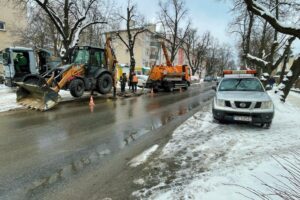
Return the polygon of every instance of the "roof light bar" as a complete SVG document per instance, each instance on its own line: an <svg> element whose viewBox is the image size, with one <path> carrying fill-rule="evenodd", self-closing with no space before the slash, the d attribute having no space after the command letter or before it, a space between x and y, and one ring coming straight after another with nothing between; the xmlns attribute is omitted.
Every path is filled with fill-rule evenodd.
<svg viewBox="0 0 300 200"><path fill-rule="evenodd" d="M236 74L253 74L253 75L257 74L257 71L255 70L223 70L223 75Z"/></svg>

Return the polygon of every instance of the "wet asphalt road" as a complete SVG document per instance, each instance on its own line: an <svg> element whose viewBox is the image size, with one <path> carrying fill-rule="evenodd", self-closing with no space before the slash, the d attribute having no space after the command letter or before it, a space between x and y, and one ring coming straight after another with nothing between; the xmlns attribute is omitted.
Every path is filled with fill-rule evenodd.
<svg viewBox="0 0 300 200"><path fill-rule="evenodd" d="M61 103L53 110L46 112L41 112L26 110L0 113L0 199L39 199L43 197L43 193L70 181L76 181L76 177L94 168L99 168L121 151L125 150L137 141L147 140L147 135L159 129L163 131L172 121L180 116L187 115L199 107L201 102L211 99L213 92L210 84L191 86L187 92L161 93L154 96L145 95L126 99L113 100L100 97L94 99L96 105L92 113L88 105L89 99L84 99Z"/></svg>

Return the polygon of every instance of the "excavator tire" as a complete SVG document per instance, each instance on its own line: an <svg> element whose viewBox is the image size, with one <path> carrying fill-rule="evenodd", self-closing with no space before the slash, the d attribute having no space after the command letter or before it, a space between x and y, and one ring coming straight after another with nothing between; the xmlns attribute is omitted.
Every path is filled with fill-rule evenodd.
<svg viewBox="0 0 300 200"><path fill-rule="evenodd" d="M105 73L105 74L100 75L97 82L97 85L99 93L104 94L106 94L110 92L112 88L112 78L110 74Z"/></svg>
<svg viewBox="0 0 300 200"><path fill-rule="evenodd" d="M70 92L73 97L81 97L83 94L85 90L85 86L83 80L76 78L77 79L73 79L70 84L69 87Z"/></svg>

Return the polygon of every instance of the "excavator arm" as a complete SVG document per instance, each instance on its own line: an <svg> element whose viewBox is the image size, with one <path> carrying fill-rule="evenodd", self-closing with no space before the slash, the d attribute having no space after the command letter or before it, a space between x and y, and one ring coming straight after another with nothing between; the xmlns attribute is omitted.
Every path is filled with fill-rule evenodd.
<svg viewBox="0 0 300 200"><path fill-rule="evenodd" d="M111 38L109 37L107 37L105 47L106 61L108 68L108 70L112 73L113 83L113 92L114 98L116 95L116 81L117 79L116 74L117 76L116 69L116 65L118 61L117 60L114 52L111 45Z"/></svg>
<svg viewBox="0 0 300 200"><path fill-rule="evenodd" d="M106 56L106 60L108 67L109 71L114 72L116 68L117 60L114 52L111 45L111 39L109 36L106 40L105 49Z"/></svg>
<svg viewBox="0 0 300 200"><path fill-rule="evenodd" d="M161 43L162 48L165 58L167 66L172 66L172 64L169 57L167 50L167 49L164 42L162 40Z"/></svg>

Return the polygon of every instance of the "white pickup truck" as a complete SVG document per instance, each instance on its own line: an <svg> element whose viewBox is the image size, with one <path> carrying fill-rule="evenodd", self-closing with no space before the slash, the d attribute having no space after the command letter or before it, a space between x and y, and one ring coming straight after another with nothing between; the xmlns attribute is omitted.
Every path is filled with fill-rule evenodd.
<svg viewBox="0 0 300 200"><path fill-rule="evenodd" d="M212 110L214 119L215 119L222 123L229 121L244 122L248 123L259 124L263 127L269 128L272 122L274 114L274 106L272 101L263 85L258 78L254 76L256 70L243 70L241 71L227 70L224 72L224 76L216 88L216 95L213 101L213 106Z"/></svg>

